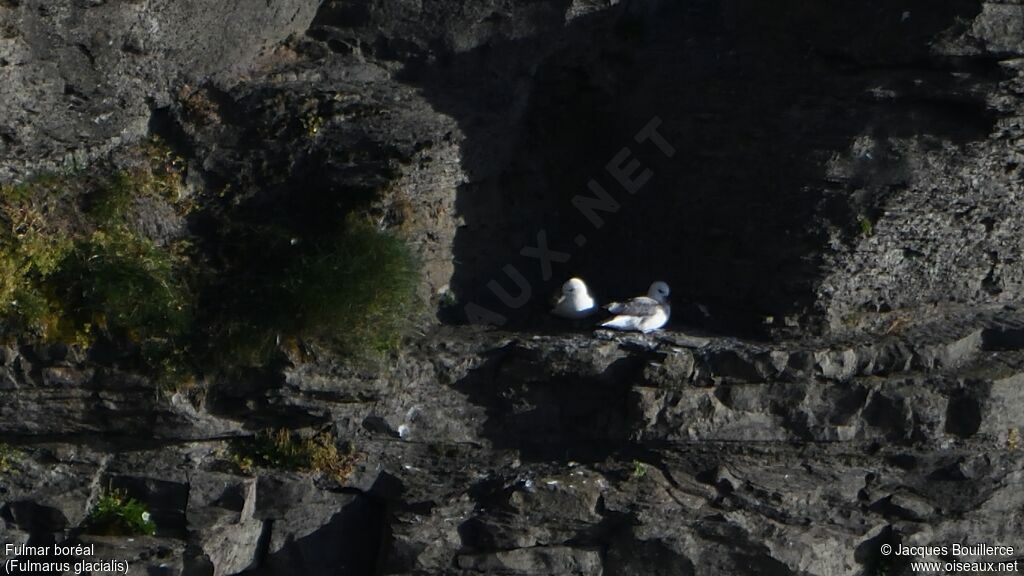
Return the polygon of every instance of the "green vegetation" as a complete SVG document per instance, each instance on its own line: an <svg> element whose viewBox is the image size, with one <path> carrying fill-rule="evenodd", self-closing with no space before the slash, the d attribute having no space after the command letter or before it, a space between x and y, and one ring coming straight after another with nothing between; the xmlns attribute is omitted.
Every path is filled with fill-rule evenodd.
<svg viewBox="0 0 1024 576"><path fill-rule="evenodd" d="M405 244L397 237L377 231L366 224L351 222L343 232L328 245L296 259L286 274L287 286L297 324L294 328L294 334L306 334L335 339L348 352L371 351L384 352L397 348L404 323L413 312L418 272L413 259Z"/></svg>
<svg viewBox="0 0 1024 576"><path fill-rule="evenodd" d="M165 387L174 388L196 381L200 374L262 365L282 356L283 350L305 339L326 344L353 358L373 358L396 349L417 306L418 266L402 238L375 228L359 215L374 198L374 190L305 189L277 204L251 209L226 193L207 197L201 205L184 194L184 161L160 141L151 141L135 149L127 168L102 168L70 174L39 176L23 183L0 187L0 338L28 337L46 341L61 341L87 347L101 340L116 346L121 364L145 372ZM211 234L169 240L148 238L139 223L140 211L151 205L172 207L180 216L194 214L206 221Z"/></svg>
<svg viewBox="0 0 1024 576"><path fill-rule="evenodd" d="M258 365L269 361L279 350L282 343L294 343L297 339L312 338L329 344L344 354L356 359L368 359L396 349L410 319L417 311L416 287L418 280L418 268L412 254L400 238L378 230L351 216L335 229L320 236L309 234L303 241L293 242L294 237L277 228L250 228L244 242L244 252L222 268L229 271L220 275L209 293L218 295L219 301L211 304L212 317L202 323L210 329L208 348L233 358L240 364Z"/></svg>
<svg viewBox="0 0 1024 576"><path fill-rule="evenodd" d="M634 460L633 463L633 470L631 476L634 479L638 479L642 478L646 475L647 469L647 465L640 461Z"/></svg>
<svg viewBox="0 0 1024 576"><path fill-rule="evenodd" d="M860 229L861 235L865 237L871 237L874 232L874 225L871 219L866 216L862 215L858 217L858 225Z"/></svg>
<svg viewBox="0 0 1024 576"><path fill-rule="evenodd" d="M10 471L16 460L20 458L21 454L20 452L6 443L0 442L0 475Z"/></svg>
<svg viewBox="0 0 1024 576"><path fill-rule="evenodd" d="M39 176L21 184L0 188L0 318L8 332L33 334L47 340L64 340L88 346L101 333L138 340L150 333L163 337L180 331L191 295L187 286L175 280L177 269L172 249L158 247L129 228L129 211L134 197L146 194L167 194L178 187L181 175L168 170L160 163L131 171L123 170L100 176L77 174Z"/></svg>
<svg viewBox="0 0 1024 576"><path fill-rule="evenodd" d="M136 500L128 497L124 491L116 490L108 490L98 501L85 520L83 527L88 533L113 536L125 536L154 535L156 531L156 524L151 520L149 512L143 504Z"/></svg>
<svg viewBox="0 0 1024 576"><path fill-rule="evenodd" d="M179 351L188 348L195 291L188 281L190 264L182 254L188 245L181 241L162 247L132 228L132 210L136 199L147 195L186 210L173 202L180 197L181 180L180 161L165 147L151 142L140 148L139 167L104 172L45 175L0 190L0 334L6 337L24 336L88 346L100 339L139 349L137 368L159 380L190 380L192 371Z"/></svg>
<svg viewBox="0 0 1024 576"><path fill-rule="evenodd" d="M51 177L44 177L30 185L6 186L0 188L0 317L17 318L18 328L44 330L51 328L50 304L43 281L56 272L73 246L65 231L54 225L51 215L58 211L48 192L59 186L59 181Z"/></svg>
<svg viewBox="0 0 1024 576"><path fill-rule="evenodd" d="M191 291L178 277L174 255L166 249L159 248L149 241L130 234L96 232L90 238L80 240L54 276L54 289L80 326L93 325L134 341L140 341L147 338L183 334L188 327L191 302Z"/></svg>
<svg viewBox="0 0 1024 576"><path fill-rule="evenodd" d="M341 483L350 475L357 459L357 454L339 452L333 435L326 433L320 433L311 437L303 438L285 429L263 431L252 438L235 442L231 447L231 460L239 470L245 473L251 473L254 468L262 468L317 473Z"/></svg>

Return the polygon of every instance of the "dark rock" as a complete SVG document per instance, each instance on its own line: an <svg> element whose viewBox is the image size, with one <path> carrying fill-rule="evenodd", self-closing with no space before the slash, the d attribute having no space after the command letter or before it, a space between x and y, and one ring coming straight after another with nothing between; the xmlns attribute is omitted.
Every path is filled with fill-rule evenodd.
<svg viewBox="0 0 1024 576"><path fill-rule="evenodd" d="M283 218L334 221L331 207L377 193L366 210L378 227L401 234L423 262L419 293L445 323L424 320L399 351L376 363L350 362L328 347L302 341L263 367L205 378L190 389L165 390L102 350L12 338L0 347L0 534L3 544L91 543L98 559L127 560L130 574L279 574L840 575L896 573L904 567L879 555L881 544L932 545L951 542L1020 545L1024 456L1020 436L1024 423L1024 210L1024 7L1018 2L707 2L568 0L562 2L342 0L139 2L0 0L0 182L112 160L146 136L160 136L185 159L185 194L204 209L186 219L153 197L134 200L129 220L136 231L159 244L188 235L212 255L231 248L226 228L255 213L268 226ZM550 322L543 299L569 275L585 276L603 302L641 292L655 276L671 284L677 303L667 331L646 335L584 330ZM244 467L231 453L231 439L268 428L331 430L353 453L349 477ZM158 525L156 537L102 537L81 533L90 508L107 489L123 489L145 505ZM652 179L632 194L608 168L623 148ZM509 306L492 286L512 288L511 265L529 286L525 305ZM580 211L591 179L607 190L616 209ZM547 268L522 249L539 245L540 231L551 249L569 255ZM636 134L655 125L672 151ZM504 328L465 325L467 309Z"/></svg>
<svg viewBox="0 0 1024 576"><path fill-rule="evenodd" d="M471 572L493 574L530 575L576 575L601 573L601 554L595 550L587 550L564 547L535 547L475 555L463 555L458 557L458 567Z"/></svg>

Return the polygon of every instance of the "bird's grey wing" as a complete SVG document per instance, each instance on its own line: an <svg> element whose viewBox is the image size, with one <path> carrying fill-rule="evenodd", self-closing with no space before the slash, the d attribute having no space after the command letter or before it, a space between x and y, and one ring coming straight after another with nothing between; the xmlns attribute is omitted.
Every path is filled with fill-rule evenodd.
<svg viewBox="0 0 1024 576"><path fill-rule="evenodd" d="M649 316L654 314L660 305L656 300L648 297L638 297L623 303L614 303L608 307L609 311L616 314L626 316Z"/></svg>

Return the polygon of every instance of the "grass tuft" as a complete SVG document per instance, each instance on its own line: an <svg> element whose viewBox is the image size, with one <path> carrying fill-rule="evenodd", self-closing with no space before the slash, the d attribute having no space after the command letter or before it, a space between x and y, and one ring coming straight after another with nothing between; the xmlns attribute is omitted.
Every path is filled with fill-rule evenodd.
<svg viewBox="0 0 1024 576"><path fill-rule="evenodd" d="M403 241L391 234L380 232L365 224L351 222L344 232L327 245L297 259L287 272L288 288L294 307L294 316L297 320L296 333L333 339L346 351L354 354L391 352L398 347L406 322L414 312L416 300L415 293L418 277L418 270L414 259Z"/></svg>
<svg viewBox="0 0 1024 576"><path fill-rule="evenodd" d="M318 239L293 242L292 237L278 229L265 228L246 238L245 249L249 253L209 291L217 297L215 315L203 322L211 331L209 349L217 357L229 356L241 362L255 365L267 362L280 351L281 343L313 338L329 344L344 355L357 359L368 359L396 349L417 310L418 266L412 253L399 237L376 229L351 217L339 229Z"/></svg>
<svg viewBox="0 0 1024 576"><path fill-rule="evenodd" d="M231 447L231 459L238 469L245 473L252 473L255 468L260 468L319 473L340 483L344 482L351 473L358 456L352 452L341 453L337 448L334 436L324 432L305 439L285 429L260 431L254 438L234 442Z"/></svg>

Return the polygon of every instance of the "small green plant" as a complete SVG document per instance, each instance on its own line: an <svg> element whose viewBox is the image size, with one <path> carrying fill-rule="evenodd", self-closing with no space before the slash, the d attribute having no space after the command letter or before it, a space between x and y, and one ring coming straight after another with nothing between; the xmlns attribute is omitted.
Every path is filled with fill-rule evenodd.
<svg viewBox="0 0 1024 576"><path fill-rule="evenodd" d="M119 490L109 490L102 495L85 520L83 527L88 533L103 535L120 536L154 535L156 531L156 524L152 521L149 513L145 506L137 500L128 497L125 491Z"/></svg>
<svg viewBox="0 0 1024 576"><path fill-rule="evenodd" d="M21 454L18 450L5 443L0 442L0 475L10 471L15 462L20 458Z"/></svg>
<svg viewBox="0 0 1024 576"><path fill-rule="evenodd" d="M237 471L243 474L250 475L254 473L256 467L256 463L252 457L247 455L242 452L243 448L234 447L228 455L228 461Z"/></svg>
<svg viewBox="0 0 1024 576"><path fill-rule="evenodd" d="M1020 433L1018 428L1015 427L1008 430L1007 441L1007 449L1010 451L1015 451L1019 449L1021 441Z"/></svg>
<svg viewBox="0 0 1024 576"><path fill-rule="evenodd" d="M352 452L342 453L337 449L334 436L325 432L304 438L286 429L262 431L250 439L236 442L231 446L230 460L241 472L250 473L256 468L262 468L319 473L340 483L350 475L358 456Z"/></svg>
<svg viewBox="0 0 1024 576"><path fill-rule="evenodd" d="M858 224L860 229L861 235L865 237L869 237L873 236L874 232L874 225L872 221L866 216L862 215L858 217Z"/></svg>
<svg viewBox="0 0 1024 576"><path fill-rule="evenodd" d="M316 110L312 110L301 116L301 121L303 128L307 134L307 135L311 137L316 135L324 125L324 119Z"/></svg>
<svg viewBox="0 0 1024 576"><path fill-rule="evenodd" d="M172 394L176 392L187 392L201 395L205 394L205 390L199 386L200 381L197 377L197 368L192 357L192 345L183 334L180 339L158 338L148 338L140 344L140 359L143 371L152 378L160 390Z"/></svg>
<svg viewBox="0 0 1024 576"><path fill-rule="evenodd" d="M640 461L634 460L633 463L633 470L630 478L637 479L643 478L647 472L647 465Z"/></svg>

